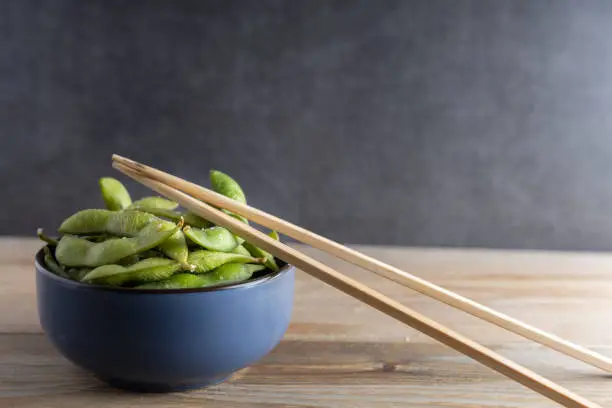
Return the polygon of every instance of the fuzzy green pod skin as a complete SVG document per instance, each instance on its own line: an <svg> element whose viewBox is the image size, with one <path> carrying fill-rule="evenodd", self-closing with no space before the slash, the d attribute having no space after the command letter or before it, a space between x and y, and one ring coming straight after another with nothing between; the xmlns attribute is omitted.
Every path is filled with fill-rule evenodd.
<svg viewBox="0 0 612 408"><path fill-rule="evenodd" d="M91 271L91 268L69 268L67 272L70 278L71 279L77 281L81 281L84 276Z"/></svg>
<svg viewBox="0 0 612 408"><path fill-rule="evenodd" d="M85 239L69 235L64 235L60 240L56 249L56 258L60 264L72 267L95 267L107 264L115 263L129 256L143 252L158 246L179 230L181 226L172 224L157 222L153 222L143 228L137 236L129 238L114 238L98 243L93 243Z"/></svg>
<svg viewBox="0 0 612 408"><path fill-rule="evenodd" d="M174 221L178 221L182 217L184 220L186 225L189 225L198 228L208 228L214 225L210 222L189 211L184 213L177 211L167 209L159 208L139 208L139 210L155 215L155 216L165 218Z"/></svg>
<svg viewBox="0 0 612 408"><path fill-rule="evenodd" d="M189 225L196 228L208 228L213 226L214 224L209 221L190 211L188 211L183 214L183 216L186 225Z"/></svg>
<svg viewBox="0 0 612 408"><path fill-rule="evenodd" d="M121 210L126 208L132 204L132 200L128 191L122 183L116 179L109 177L99 178L99 185L103 199L108 210L115 211Z"/></svg>
<svg viewBox="0 0 612 408"><path fill-rule="evenodd" d="M250 252L242 245L238 245L232 252L238 254L246 256L251 256Z"/></svg>
<svg viewBox="0 0 612 408"><path fill-rule="evenodd" d="M227 197L244 204L247 203L245 194L238 182L228 175L218 170L210 170L210 179L212 187L214 191ZM249 224L248 220L244 217L240 215L232 213L224 209L222 211L247 224ZM239 238L239 242L242 244L243 240Z"/></svg>
<svg viewBox="0 0 612 408"><path fill-rule="evenodd" d="M205 273L213 270L227 263L261 263L264 261L253 257L239 254L204 250L191 252L188 258L188 263L196 268L193 271L193 273Z"/></svg>
<svg viewBox="0 0 612 408"><path fill-rule="evenodd" d="M210 180L214 191L225 196L241 203L246 204L246 197L240 185L232 178L228 175L220 171L216 170L210 170Z"/></svg>
<svg viewBox="0 0 612 408"><path fill-rule="evenodd" d="M52 272L63 278L70 278L69 276L61 265L57 263L51 251L47 245L44 249L44 262L46 267Z"/></svg>
<svg viewBox="0 0 612 408"><path fill-rule="evenodd" d="M260 258L264 258L264 265L270 269L275 272L279 270L279 268L275 260L273 255L267 252L262 249L251 244L247 242L242 244L248 251L253 257Z"/></svg>
<svg viewBox="0 0 612 408"><path fill-rule="evenodd" d="M200 287L203 278L199 275L195 275L188 273L178 273L167 279L155 282L148 283L136 286L135 289L177 289L196 288Z"/></svg>
<svg viewBox="0 0 612 408"><path fill-rule="evenodd" d="M139 261L140 259L140 254L133 254L129 256L118 261L117 264L124 266L128 266L133 264Z"/></svg>
<svg viewBox="0 0 612 408"><path fill-rule="evenodd" d="M159 210L161 213L168 212L179 214L178 217L172 217L176 222L182 219L179 213L172 211L178 207L178 203L162 197L152 196L135 201L127 210L138 210L138 212L150 213L155 215L154 211ZM160 245L160 249L169 257L179 262L185 268L190 269L187 263L188 252L189 253L185 236L182 231L178 231L166 241ZM139 225L137 222L135 225Z"/></svg>
<svg viewBox="0 0 612 408"><path fill-rule="evenodd" d="M134 210L116 211L112 211L100 209L86 209L78 212L67 218L60 226L59 231L66 234L102 234L107 233L119 236L135 237L139 235L142 230L152 223L160 223L168 227L176 225L169 221L163 220L151 214L141 211ZM160 244L160 249L169 257L176 260L186 266L188 251L187 243L181 230L175 232L168 240Z"/></svg>
<svg viewBox="0 0 612 408"><path fill-rule="evenodd" d="M189 251L184 233L179 229L169 238L165 241L160 244L159 248L166 256L179 262L184 268L188 269L192 269L187 262Z"/></svg>
<svg viewBox="0 0 612 408"><path fill-rule="evenodd" d="M146 197L133 202L127 209L140 210L146 212L150 212L149 209L156 209L173 210L178 207L178 203L174 201L167 199L163 197L155 196L149 196L151 197Z"/></svg>
<svg viewBox="0 0 612 408"><path fill-rule="evenodd" d="M38 238L49 245L54 247L57 246L58 242L57 240L49 237L45 235L43 230L42 228L38 228L37 230L37 234Z"/></svg>
<svg viewBox="0 0 612 408"><path fill-rule="evenodd" d="M164 258L148 258L127 267L115 264L101 266L94 269L81 278L82 282L115 286L121 286L133 283L143 283L160 280L168 278L181 270L181 265L175 261Z"/></svg>
<svg viewBox="0 0 612 408"><path fill-rule="evenodd" d="M280 241L280 237L277 231L273 230L269 232L268 235L269 236L275 240L278 241Z"/></svg>
<svg viewBox="0 0 612 408"><path fill-rule="evenodd" d="M142 211L161 217L176 221L183 217L186 225L190 225L199 228L207 228L212 226L212 223L189 211L182 213L178 211L174 211L178 207L178 203L162 197L153 196L151 197L146 197L140 200L135 201L128 209Z"/></svg>
<svg viewBox="0 0 612 408"><path fill-rule="evenodd" d="M248 280L256 272L266 268L262 265L242 264L230 263L222 266L209 273L199 275L185 274L176 274L168 279L137 286L136 288L143 289L177 289L200 288L214 286L220 286Z"/></svg>
<svg viewBox="0 0 612 408"><path fill-rule="evenodd" d="M209 280L204 284L207 286L232 283L244 281L250 279L253 274L258 271L264 270L266 267L263 265L245 264L229 263L217 268L210 273L202 276Z"/></svg>
<svg viewBox="0 0 612 408"><path fill-rule="evenodd" d="M117 214L116 212L102 209L84 209L86 210L81 210L71 215L62 222L59 228L59 232L64 234L87 235L102 234L107 233L107 226L113 214Z"/></svg>
<svg viewBox="0 0 612 408"><path fill-rule="evenodd" d="M231 232L224 228L217 226L205 229L192 228L188 226L183 229L184 234L193 242L206 249L224 252L232 252L238 245L238 243L234 236Z"/></svg>

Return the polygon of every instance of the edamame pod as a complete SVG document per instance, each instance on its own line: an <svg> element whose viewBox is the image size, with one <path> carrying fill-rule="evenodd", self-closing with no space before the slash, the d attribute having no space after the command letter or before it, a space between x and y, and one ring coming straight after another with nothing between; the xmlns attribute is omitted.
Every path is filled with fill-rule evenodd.
<svg viewBox="0 0 612 408"><path fill-rule="evenodd" d="M91 271L91 268L69 268L67 272L69 276L72 280L79 281L81 281L84 276Z"/></svg>
<svg viewBox="0 0 612 408"><path fill-rule="evenodd" d="M242 245L238 245L232 252L234 253L243 255L248 256L250 257L251 255L249 251Z"/></svg>
<svg viewBox="0 0 612 408"><path fill-rule="evenodd" d="M145 211L158 217L160 217L175 221L178 221L182 216L185 221L185 224L198 228L207 228L213 226L212 223L193 213L189 212L182 213L178 211L160 208L152 208L142 209L139 210Z"/></svg>
<svg viewBox="0 0 612 408"><path fill-rule="evenodd" d="M44 246L44 262L46 267L52 272L56 274L61 277L69 278L69 276L61 265L57 263L51 251L48 246Z"/></svg>
<svg viewBox="0 0 612 408"><path fill-rule="evenodd" d="M101 209L85 209L73 214L64 220L58 229L60 233L69 234L90 235L107 233L107 226L112 215L118 213L113 211Z"/></svg>
<svg viewBox="0 0 612 408"><path fill-rule="evenodd" d="M241 203L246 204L246 197L240 185L230 176L218 170L210 170L210 179L213 190L218 193ZM222 211L234 217L247 224L249 224L248 220L242 216L223 209ZM242 239L239 239L240 243L242 243Z"/></svg>
<svg viewBox="0 0 612 408"><path fill-rule="evenodd" d="M112 234L120 236L131 236L135 235L147 225L154 221L170 222L161 220L153 215L144 212L132 210L120 211L112 211L101 209L86 209L77 212L64 220L59 228L60 233L79 235L108 234Z"/></svg>
<svg viewBox="0 0 612 408"><path fill-rule="evenodd" d="M219 267L207 274L203 275L203 277L207 278L208 282L204 282L204 286L233 283L248 280L256 272L267 268L263 265L243 264L233 263L229 263Z"/></svg>
<svg viewBox="0 0 612 408"><path fill-rule="evenodd" d="M133 202L127 209L140 210L148 213L150 209L158 209L173 210L177 208L179 204L177 202L167 199L163 197L155 196L149 196L151 197L146 197Z"/></svg>
<svg viewBox="0 0 612 408"><path fill-rule="evenodd" d="M68 234L82 234L108 233L120 236L134 237L140 234L142 230L152 223L158 223L167 227L174 226L174 223L159 218L151 214L136 210L114 211L99 209L86 209L78 212L67 218L60 226L59 231ZM169 257L176 260L186 266L186 262L188 254L187 244L183 233L180 230L175 232L168 240L160 244L160 250Z"/></svg>
<svg viewBox="0 0 612 408"><path fill-rule="evenodd" d="M189 273L179 273L174 275L167 279L155 282L152 282L136 286L135 289L177 289L196 288L200 287L202 281L202 277L198 275L194 275Z"/></svg>
<svg viewBox="0 0 612 408"><path fill-rule="evenodd" d="M99 178L99 184L104 202L108 210L115 211L124 209L131 205L132 201L128 191L122 183L116 179L109 177Z"/></svg>
<svg viewBox="0 0 612 408"><path fill-rule="evenodd" d="M115 264L101 266L92 270L80 279L85 282L115 286L121 286L129 283L138 282L150 282L165 279L180 271L181 267L179 263L173 260L162 258L148 258L127 267Z"/></svg>
<svg viewBox="0 0 612 408"><path fill-rule="evenodd" d="M192 228L188 226L183 229L184 234L193 242L204 248L211 250L225 252L230 252L236 248L239 245L234 236L231 232L224 228L217 226L205 229Z"/></svg>
<svg viewBox="0 0 612 408"><path fill-rule="evenodd" d="M187 260L189 253L189 251L186 240L185 235L181 230L178 230L168 239L159 245L159 249L167 256L177 261L187 270L191 270L194 268L188 264Z"/></svg>
<svg viewBox="0 0 612 408"><path fill-rule="evenodd" d="M275 240L278 241L280 241L280 238L278 232L274 230L271 230L268 235L269 236Z"/></svg>
<svg viewBox="0 0 612 408"><path fill-rule="evenodd" d="M177 289L198 288L214 286L219 286L248 280L256 272L266 268L262 265L242 264L230 263L222 266L209 273L198 275L183 273L176 274L167 279L137 286L138 289Z"/></svg>
<svg viewBox="0 0 612 408"><path fill-rule="evenodd" d="M183 215L185 222L186 225L189 225L196 228L208 228L214 225L214 224L209 221L190 211L186 211Z"/></svg>
<svg viewBox="0 0 612 408"><path fill-rule="evenodd" d="M267 252L262 249L251 244L251 243L246 242L242 244L249 252L253 257L260 258L264 258L264 265L275 272L279 270L278 266L273 255Z"/></svg>
<svg viewBox="0 0 612 408"><path fill-rule="evenodd" d="M169 223L153 222L141 230L137 236L129 238L114 238L98 243L93 243L85 239L69 235L64 235L59 242L56 251L56 258L62 265L77 267L81 266L90 267L95 267L116 262L128 256L148 250L159 245L179 230L182 225L176 225Z"/></svg>
<svg viewBox="0 0 612 408"><path fill-rule="evenodd" d="M138 254L133 254L122 259L117 262L117 264L124 266L128 266L133 264L139 261L140 259L140 254L136 253Z"/></svg>
<svg viewBox="0 0 612 408"><path fill-rule="evenodd" d="M37 235L39 239L51 246L57 246L58 242L57 240L49 237L45 235L43 230L42 228L38 228L37 231Z"/></svg>
<svg viewBox="0 0 612 408"><path fill-rule="evenodd" d="M226 174L220 171L216 170L210 170L210 180L214 191L225 196L241 203L246 204L246 197L241 187L233 178Z"/></svg>
<svg viewBox="0 0 612 408"><path fill-rule="evenodd" d="M199 228L206 228L212 226L212 223L189 211L185 213L175 211L179 204L175 202L162 197L152 196L154 197L147 197L136 201L127 209L143 211L160 217L167 218L174 221L178 221L183 216L186 225L190 225Z"/></svg>
<svg viewBox="0 0 612 408"><path fill-rule="evenodd" d="M193 273L206 273L227 263L262 263L263 259L258 259L251 256L247 256L239 254L204 250L190 252L188 259L188 263L195 266Z"/></svg>

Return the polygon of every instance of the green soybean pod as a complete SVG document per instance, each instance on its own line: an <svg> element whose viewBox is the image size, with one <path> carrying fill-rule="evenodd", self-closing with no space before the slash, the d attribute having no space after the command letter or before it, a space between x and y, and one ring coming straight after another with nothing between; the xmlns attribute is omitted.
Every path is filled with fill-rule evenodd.
<svg viewBox="0 0 612 408"><path fill-rule="evenodd" d="M274 271L278 271L279 269L277 264L273 255L251 244L244 243L243 245L248 253L254 256L260 257L265 259L264 264L270 269ZM277 241L281 241L279 235L276 230L272 230L268 233L268 237L269 236Z"/></svg>
<svg viewBox="0 0 612 408"><path fill-rule="evenodd" d="M246 264L236 263L229 263L221 266L209 273L204 275L202 275L210 280L209 284L211 285L225 283L231 283L243 281L250 279L255 272L263 270L267 267L263 265Z"/></svg>
<svg viewBox="0 0 612 408"><path fill-rule="evenodd" d="M209 221L190 211L186 211L183 215L185 222L186 225L189 225L196 228L208 228L214 225L214 224Z"/></svg>
<svg viewBox="0 0 612 408"><path fill-rule="evenodd" d="M171 236L166 240L159 245L159 248L166 256L179 262L183 268L190 270L194 268L188 264L188 259L189 251L185 236L185 235L180 229ZM183 221L178 221L181 223Z"/></svg>
<svg viewBox="0 0 612 408"><path fill-rule="evenodd" d="M159 196L150 196L135 201L126 209L139 210L146 212L151 212L148 210L152 209L154 210L157 209L172 210L176 209L180 205L176 202Z"/></svg>
<svg viewBox="0 0 612 408"><path fill-rule="evenodd" d="M116 211L124 209L131 205L132 201L129 192L121 182L114 178L110 177L99 178L99 185L103 199L107 208L112 211Z"/></svg>
<svg viewBox="0 0 612 408"><path fill-rule="evenodd" d="M66 234L80 235L111 234L121 236L135 236L141 230L150 223L154 221L170 222L161 220L153 215L144 212L132 210L118 211L113 211L101 209L85 209L71 215L62 222L59 228L59 232Z"/></svg>
<svg viewBox="0 0 612 408"><path fill-rule="evenodd" d="M43 259L46 267L52 272L56 274L61 277L70 278L62 266L57 262L48 246L45 246L43 252L44 250L44 257Z"/></svg>
<svg viewBox="0 0 612 408"><path fill-rule="evenodd" d="M192 273L205 273L217 268L227 263L262 263L264 259L259 259L252 257L234 253L210 251L208 250L201 250L197 251L191 252L188 258L188 264L196 266Z"/></svg>
<svg viewBox="0 0 612 408"><path fill-rule="evenodd" d="M175 223L165 220L163 220L151 214L142 211L132 210L123 210L125 211L110 213L106 224L101 227L108 233L120 236L136 236L144 228L151 223L155 222L167 225L172 225Z"/></svg>
<svg viewBox="0 0 612 408"><path fill-rule="evenodd" d="M202 276L198 275L194 275L189 273L177 273L169 278L160 281L147 283L139 285L134 288L139 289L180 289L197 288L201 287L203 281Z"/></svg>
<svg viewBox="0 0 612 408"><path fill-rule="evenodd" d="M165 218L170 220L177 221L182 217L184 220L186 225L189 225L198 228L208 228L214 225L212 223L193 213L188 211L189 212L182 213L178 211L168 209L160 208L145 208L140 207L139 210L155 215L155 216Z"/></svg>
<svg viewBox="0 0 612 408"><path fill-rule="evenodd" d="M248 256L250 257L251 255L249 251L242 245L238 245L232 252L238 254Z"/></svg>
<svg viewBox="0 0 612 408"><path fill-rule="evenodd" d="M174 226L175 224L169 221L163 220L151 214L142 211L134 210L128 210L121 212L109 213L106 225L101 228L113 234L123 236L136 236L144 228L152 222L161 223L167 226ZM159 245L159 249L167 256L179 262L185 267L187 266L188 249L186 240L182 231L178 230L169 238ZM183 226L183 220L179 217L178 222Z"/></svg>
<svg viewBox="0 0 612 408"><path fill-rule="evenodd" d="M246 204L246 197L241 187L233 178L226 174L220 171L214 169L210 171L210 180L214 191L225 196L241 203Z"/></svg>
<svg viewBox="0 0 612 408"><path fill-rule="evenodd" d="M214 169L210 171L210 179L213 190L218 193L241 203L246 204L247 201L244 192L238 182L228 175L220 171ZM223 209L222 211L247 224L249 224L248 220L242 216ZM240 243L244 242L241 238L237 237Z"/></svg>
<svg viewBox="0 0 612 408"><path fill-rule="evenodd" d="M111 219L114 214L124 214L108 210L102 209L85 209L77 212L68 217L60 224L59 231L61 233L67 234L84 235L103 234L108 232L108 225Z"/></svg>
<svg viewBox="0 0 612 408"><path fill-rule="evenodd" d="M128 209L131 209L143 211L161 217L167 218L174 221L178 221L182 216L185 221L185 224L200 228L208 228L213 224L190 211L183 213L174 210L178 207L178 203L162 197L152 196L135 201Z"/></svg>
<svg viewBox="0 0 612 408"><path fill-rule="evenodd" d="M260 258L264 258L264 263L267 267L273 271L279 271L279 268L277 264L273 255L267 252L260 248L255 246L250 243L246 242L242 244L249 252L253 257Z"/></svg>
<svg viewBox="0 0 612 408"><path fill-rule="evenodd" d="M49 245L54 247L57 246L58 242L57 240L49 237L45 235L43 230L42 228L38 228L37 230L37 234L38 238Z"/></svg>
<svg viewBox="0 0 612 408"><path fill-rule="evenodd" d="M56 258L61 264L72 267L95 267L116 262L129 256L135 254L151 249L159 245L166 240L177 231L182 226L169 223L153 222L143 228L137 236L129 238L114 238L98 243L94 243L82 238L70 235L64 235L60 240L56 249Z"/></svg>
<svg viewBox="0 0 612 408"><path fill-rule="evenodd" d="M78 212L72 215L62 222L60 226L59 231L66 234L82 234L108 233L119 236L135 237L139 235L143 229L152 223L156 223L164 225L168 228L173 228L175 224L169 221L163 220L151 214L141 211L135 210L113 211L98 209L86 209ZM160 249L169 257L176 260L186 266L186 262L188 254L188 247L183 233L180 230L175 232L168 240L160 244Z"/></svg>
<svg viewBox="0 0 612 408"><path fill-rule="evenodd" d="M81 280L88 283L99 284L114 286L120 286L132 283L143 283L165 279L180 271L182 266L176 261L164 258L148 258L127 267L115 264L101 266L91 270L90 272L83 276Z"/></svg>
<svg viewBox="0 0 612 408"><path fill-rule="evenodd" d="M117 260L117 264L124 266L128 266L134 264L140 260L140 254L136 253L138 254L133 254L126 257L118 261Z"/></svg>
<svg viewBox="0 0 612 408"><path fill-rule="evenodd" d="M178 289L199 288L225 285L245 281L251 278L255 272L265 269L264 265L242 264L230 263L217 268L213 271L205 274L196 275L185 273L176 274L169 278L164 280L141 285L135 287L141 289Z"/></svg>
<svg viewBox="0 0 612 408"><path fill-rule="evenodd" d="M250 279L255 272L265 269L265 266L261 265L230 263L223 265L208 273L200 275L197 275L200 277L199 281L193 281L197 288L217 286L227 285L229 284L241 282Z"/></svg>
<svg viewBox="0 0 612 408"><path fill-rule="evenodd" d="M183 229L184 234L193 242L206 249L224 252L231 252L239 245L232 233L228 230L222 227L217 226L205 229L192 228L188 226Z"/></svg>
<svg viewBox="0 0 612 408"><path fill-rule="evenodd" d="M81 281L84 276L91 271L91 268L70 268L66 271L71 279L77 281Z"/></svg>
<svg viewBox="0 0 612 408"><path fill-rule="evenodd" d="M61 233L77 235L110 234L121 236L135 236L145 227L152 222L160 222L170 224L174 223L161 219L151 214L141 211L135 210L113 211L102 209L83 209L65 219L60 225L59 230Z"/></svg>

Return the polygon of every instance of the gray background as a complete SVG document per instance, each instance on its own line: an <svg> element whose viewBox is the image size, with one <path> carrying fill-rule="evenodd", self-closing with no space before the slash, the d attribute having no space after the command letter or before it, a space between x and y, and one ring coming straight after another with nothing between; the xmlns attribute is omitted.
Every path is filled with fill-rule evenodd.
<svg viewBox="0 0 612 408"><path fill-rule="evenodd" d="M186 1L0 1L0 187L3 194L0 233L32 235L38 225L52 230L66 216L80 208L101 206L96 178L116 174L110 167L110 154L118 152L204 184L209 168L218 168L236 177L243 185L252 204L344 242L403 245L612 250L612 2L602 1ZM147 191L129 183L136 196Z"/></svg>

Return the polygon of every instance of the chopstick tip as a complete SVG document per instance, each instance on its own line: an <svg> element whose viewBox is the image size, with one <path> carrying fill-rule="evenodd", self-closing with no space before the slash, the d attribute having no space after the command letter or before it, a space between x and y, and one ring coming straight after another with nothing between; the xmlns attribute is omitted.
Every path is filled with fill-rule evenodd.
<svg viewBox="0 0 612 408"><path fill-rule="evenodd" d="M130 167L133 170L137 171L142 170L146 170L147 168L148 167L143 164L115 153L112 157L113 164L118 163L126 167Z"/></svg>
<svg viewBox="0 0 612 408"><path fill-rule="evenodd" d="M111 156L112 161L127 161L130 160L125 157L115 153Z"/></svg>

